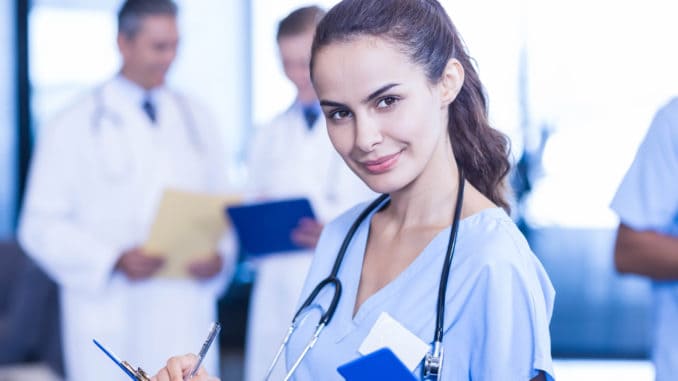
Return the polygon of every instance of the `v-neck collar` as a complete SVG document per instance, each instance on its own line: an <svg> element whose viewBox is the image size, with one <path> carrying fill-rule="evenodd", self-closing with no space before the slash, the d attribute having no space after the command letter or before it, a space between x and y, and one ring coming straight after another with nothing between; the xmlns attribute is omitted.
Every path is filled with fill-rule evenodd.
<svg viewBox="0 0 678 381"><path fill-rule="evenodd" d="M347 286L345 290L350 291L343 295L337 312L338 318L336 324L340 325L338 332L337 341L342 340L385 302L391 298L410 282L438 257L439 252L446 249L451 226L447 227L436 234L433 238L408 266L390 282L367 298L361 305L354 315L353 313L356 301L370 227L373 216L389 200L387 200L367 216L360 226L353 240L354 247L350 251L355 255L349 255L345 258L346 262L344 269L360 269L360 271L349 271L343 272L339 275L343 284Z"/></svg>

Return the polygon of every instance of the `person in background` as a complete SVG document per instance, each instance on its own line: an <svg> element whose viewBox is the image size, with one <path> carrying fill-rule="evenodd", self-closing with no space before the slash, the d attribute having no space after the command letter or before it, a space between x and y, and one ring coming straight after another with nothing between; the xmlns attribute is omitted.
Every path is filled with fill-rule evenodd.
<svg viewBox="0 0 678 381"><path fill-rule="evenodd" d="M259 127L255 134L249 153L249 171L251 175L251 193L258 199L280 199L296 197L305 197L309 199L318 219L302 219L293 234L293 241L308 250L291 253L272 253L256 262L257 274L251 298L247 332L245 362L245 380L258 381L263 379L276 349L270 343L279 341L286 331L296 303L317 242L324 223L335 217L342 211L360 201L366 200L373 194L344 164L332 146L328 137L321 108L310 78L309 67L311 46L316 25L326 12L316 6L307 6L293 11L280 21L277 32L277 42L284 73L296 89L296 97L292 105L269 124Z"/></svg>
<svg viewBox="0 0 678 381"><path fill-rule="evenodd" d="M72 381L121 380L121 370L91 342L95 339L130 363L150 371L160 368L169 354L196 348L216 317L216 300L224 289L234 267L235 251L229 237L224 237L219 250L207 258L188 263L186 278L154 277L163 265L162 253L149 253L141 246L147 237L163 192L170 187L189 191L222 193L227 190L224 159L218 132L206 109L192 99L165 86L166 75L176 55L178 42L177 7L172 0L126 0L119 9L117 41L123 65L118 74L89 93L40 129L19 228L19 240L24 249L58 284L62 293L61 307L66 379ZM213 348L205 361L206 369L214 373L218 371L218 348ZM165 333L172 327L181 327L169 335Z"/></svg>
<svg viewBox="0 0 678 381"><path fill-rule="evenodd" d="M654 343L652 356L656 371L656 381L674 380L678 372L678 334L675 328L678 321L678 104L677 97L659 110L636 154L634 161L623 179L611 204L611 208L618 214L620 219L614 251L614 263L619 272L646 276L652 280L655 305Z"/></svg>
<svg viewBox="0 0 678 381"><path fill-rule="evenodd" d="M318 25L312 47L311 76L327 121L327 131L335 148L349 166L373 191L384 194L370 204L358 204L324 227L300 300L316 295L306 311L309 319L290 337L284 360L295 381L341 381L337 368L361 360L373 375L396 367L370 361L366 355L386 344L416 379L436 380L424 374L425 357L443 351L440 380L553 380L553 368L549 328L555 294L548 275L509 216L506 179L510 168L506 137L490 126L483 86L462 39L441 4L434 0L344 0L331 9ZM195 360L190 356L172 357L154 380L178 379ZM337 280L342 286L334 314L320 321L321 310L327 313L339 287L327 286L315 294L316 286ZM320 336L314 336L318 322L328 322ZM306 352L308 342L316 345Z"/></svg>

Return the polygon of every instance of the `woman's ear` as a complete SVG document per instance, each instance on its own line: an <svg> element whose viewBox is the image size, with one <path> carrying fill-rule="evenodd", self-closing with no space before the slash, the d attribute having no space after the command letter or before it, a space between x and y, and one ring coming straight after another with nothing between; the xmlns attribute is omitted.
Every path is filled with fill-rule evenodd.
<svg viewBox="0 0 678 381"><path fill-rule="evenodd" d="M447 107L457 96L461 89L464 82L464 69L460 62L456 59L452 58L447 63L440 81L442 106Z"/></svg>

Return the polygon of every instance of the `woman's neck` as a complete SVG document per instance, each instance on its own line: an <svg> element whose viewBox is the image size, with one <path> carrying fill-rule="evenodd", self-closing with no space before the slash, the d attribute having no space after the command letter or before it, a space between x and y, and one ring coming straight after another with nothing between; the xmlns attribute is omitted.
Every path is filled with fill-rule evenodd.
<svg viewBox="0 0 678 381"><path fill-rule="evenodd" d="M399 222L402 227L422 225L431 226L447 226L451 223L459 185L459 175L457 167L450 149L450 155L439 160L429 162L425 170L410 184L396 192L391 193L391 203L385 212L389 213L389 218Z"/></svg>
<svg viewBox="0 0 678 381"><path fill-rule="evenodd" d="M451 225L455 210L459 185L459 170L448 139L444 139L439 151L434 154L424 170L413 182L396 192L392 192L390 205L383 212L383 216L399 226L399 229L405 229L409 227L426 226L445 227ZM497 206L467 181L465 181L461 215L462 219L485 209Z"/></svg>

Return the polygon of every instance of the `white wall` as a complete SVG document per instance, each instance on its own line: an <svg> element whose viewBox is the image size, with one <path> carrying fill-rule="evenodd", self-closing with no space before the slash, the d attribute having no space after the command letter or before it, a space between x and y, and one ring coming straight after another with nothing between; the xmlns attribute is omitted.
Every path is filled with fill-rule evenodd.
<svg viewBox="0 0 678 381"><path fill-rule="evenodd" d="M530 102L535 123L546 122L555 129L544 153L545 176L537 185L528 203L528 220L535 225L558 225L582 227L614 227L618 219L608 206L656 110L678 91L678 51L673 47L678 28L675 17L678 11L678 2L671 0L620 1L604 0L598 1L574 0L566 2L527 0Z"/></svg>

